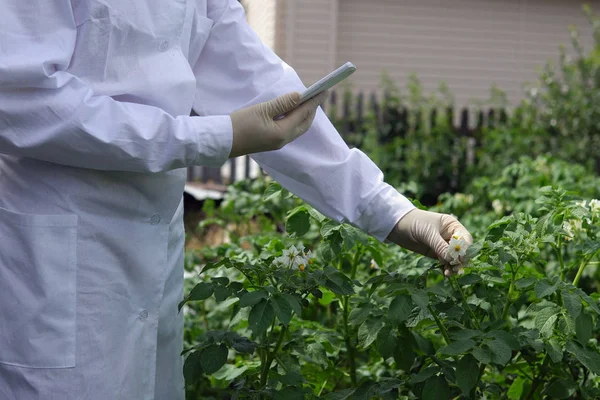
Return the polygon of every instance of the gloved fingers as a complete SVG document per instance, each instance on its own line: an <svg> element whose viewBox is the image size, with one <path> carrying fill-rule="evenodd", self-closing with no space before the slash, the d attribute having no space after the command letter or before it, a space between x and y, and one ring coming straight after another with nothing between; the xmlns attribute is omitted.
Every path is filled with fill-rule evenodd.
<svg viewBox="0 0 600 400"><path fill-rule="evenodd" d="M432 258L436 258L442 262L449 262L448 255L448 248L449 246L446 240L440 235L439 228L429 223L425 223L418 220L413 222L413 235L417 241L422 243L427 247L428 251L424 255Z"/></svg>
<svg viewBox="0 0 600 400"><path fill-rule="evenodd" d="M296 92L292 92L279 96L276 98L265 103L266 107L264 109L266 113L268 118L272 119L287 112L295 107L298 102L300 98L300 93Z"/></svg>
<svg viewBox="0 0 600 400"><path fill-rule="evenodd" d="M446 241L450 241L453 236L460 238L469 246L474 242L472 236L466 228L453 216L445 214L441 216L441 235Z"/></svg>
<svg viewBox="0 0 600 400"><path fill-rule="evenodd" d="M321 103L326 99L327 92L324 92L304 103L297 108L287 114L283 119L276 121L282 131L291 133L295 136L289 138L290 141L306 132L311 126L316 114L317 109Z"/></svg>

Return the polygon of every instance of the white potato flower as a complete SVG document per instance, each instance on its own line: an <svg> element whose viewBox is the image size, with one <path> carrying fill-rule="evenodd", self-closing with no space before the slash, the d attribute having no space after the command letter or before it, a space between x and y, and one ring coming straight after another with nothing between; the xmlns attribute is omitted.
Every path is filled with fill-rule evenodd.
<svg viewBox="0 0 600 400"><path fill-rule="evenodd" d="M378 270L379 268L379 266L374 259L371 259L370 266L371 270L372 269Z"/></svg>
<svg viewBox="0 0 600 400"><path fill-rule="evenodd" d="M448 255L450 259L454 262L460 262L460 257L465 255L468 246L465 240L461 236L455 235L450 239L448 250Z"/></svg>
<svg viewBox="0 0 600 400"><path fill-rule="evenodd" d="M566 235L566 240L572 240L575 236L578 233L583 230L582 221L583 220L577 219L572 219L564 222L562 227Z"/></svg>
<svg viewBox="0 0 600 400"><path fill-rule="evenodd" d="M504 206L502 202L500 200L496 199L492 201L492 206L496 214L503 214L504 212Z"/></svg>
<svg viewBox="0 0 600 400"><path fill-rule="evenodd" d="M308 265L314 262L311 250L305 251L303 245L301 245L297 248L293 245L288 249L283 249L282 256L278 257L274 260L275 265L280 267L293 268L297 268L301 271L304 271Z"/></svg>
<svg viewBox="0 0 600 400"><path fill-rule="evenodd" d="M596 199L592 199L589 203L589 207L592 214L592 215L596 216L600 216L600 200Z"/></svg>

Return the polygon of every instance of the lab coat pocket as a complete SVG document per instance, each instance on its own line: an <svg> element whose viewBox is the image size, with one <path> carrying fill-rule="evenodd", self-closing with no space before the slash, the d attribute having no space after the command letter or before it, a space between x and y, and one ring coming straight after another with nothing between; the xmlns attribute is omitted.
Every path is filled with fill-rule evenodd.
<svg viewBox="0 0 600 400"><path fill-rule="evenodd" d="M32 368L66 368L75 366L76 295L76 250L78 217L74 215L35 215L18 213L0 208L0 363Z"/></svg>

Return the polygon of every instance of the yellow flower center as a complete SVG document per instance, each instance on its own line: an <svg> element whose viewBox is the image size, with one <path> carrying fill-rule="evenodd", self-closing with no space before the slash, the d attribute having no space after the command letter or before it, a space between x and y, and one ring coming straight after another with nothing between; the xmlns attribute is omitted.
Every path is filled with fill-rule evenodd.
<svg viewBox="0 0 600 400"><path fill-rule="evenodd" d="M307 262L311 265L314 264L314 260L312 259L311 259Z"/></svg>
<svg viewBox="0 0 600 400"><path fill-rule="evenodd" d="M305 269L305 265L304 264L301 264L299 265L299 269L302 273Z"/></svg>
<svg viewBox="0 0 600 400"><path fill-rule="evenodd" d="M459 235L453 235L453 238L457 240L461 238L460 237Z"/></svg>
<svg viewBox="0 0 600 400"><path fill-rule="evenodd" d="M456 245L455 247L455 251L458 252L460 251L461 247L460 245Z"/></svg>

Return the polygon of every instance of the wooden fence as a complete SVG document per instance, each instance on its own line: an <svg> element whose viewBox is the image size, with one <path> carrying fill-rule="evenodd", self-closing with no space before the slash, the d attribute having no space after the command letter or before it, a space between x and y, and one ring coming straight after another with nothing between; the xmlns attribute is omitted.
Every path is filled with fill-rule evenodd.
<svg viewBox="0 0 600 400"><path fill-rule="evenodd" d="M324 108L326 112L336 125L342 137L351 147L360 146L361 136L365 134L363 124L368 116L376 119L380 143L386 143L398 136L404 136L410 129L411 111L402 107L394 108L381 106L390 103L381 101L374 93L369 94L368 105L363 92L353 96L341 96L335 92L331 92L328 101ZM474 150L481 142L481 133L487 128L504 124L508 121L507 111L490 109L486 111L462 108L457 116L453 107L446 111L449 125L455 135L470 138L469 162L473 162ZM262 173L259 166L247 156L229 159L226 164L220 168L208 167L189 167L188 172L188 182L225 184L248 178L255 178ZM418 115L412 116L417 125L411 128L417 133L420 129L419 125L423 120L419 111L415 111ZM429 117L431 126L435 126L437 119L437 110L433 109ZM388 128L392 122L394 126L393 129Z"/></svg>

